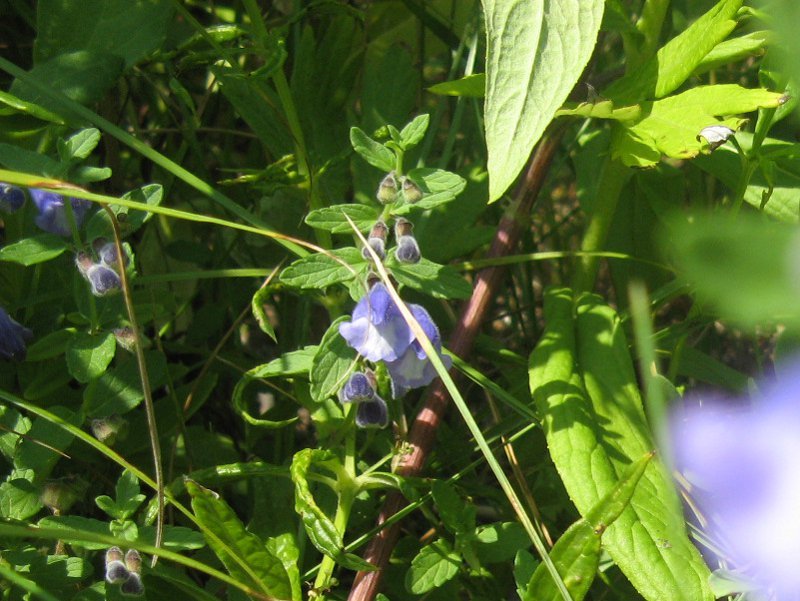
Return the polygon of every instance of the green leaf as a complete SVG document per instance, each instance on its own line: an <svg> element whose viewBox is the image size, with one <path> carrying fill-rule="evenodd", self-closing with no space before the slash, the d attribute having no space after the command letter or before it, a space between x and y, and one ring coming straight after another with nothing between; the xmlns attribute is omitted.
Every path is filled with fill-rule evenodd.
<svg viewBox="0 0 800 601"><path fill-rule="evenodd" d="M490 187L489 202L499 199L517 177L542 133L577 81L590 57L595 45L602 19L604 0L554 0L545 3L526 0L483 0L487 35L485 122Z"/></svg>
<svg viewBox="0 0 800 601"><path fill-rule="evenodd" d="M568 116L574 116L586 118L596 118L623 121L629 121L634 120L640 117L642 110L639 105L625 106L617 107L612 100L602 100L595 102L567 103L555 113L555 117Z"/></svg>
<svg viewBox="0 0 800 601"><path fill-rule="evenodd" d="M111 203L109 206L118 219L122 236L126 237L138 230L144 223L152 217L153 213L121 206ZM130 200L153 206L159 206L163 199L163 187L159 184L149 184L123 194L122 199ZM91 241L101 237L113 239L113 230L110 219L106 211L102 210L96 212L87 223L87 238Z"/></svg>
<svg viewBox="0 0 800 601"><path fill-rule="evenodd" d="M25 266L29 266L48 261L60 255L67 250L67 244L64 238L54 234L43 234L30 237L0 248L0 261L14 262Z"/></svg>
<svg viewBox="0 0 800 601"><path fill-rule="evenodd" d="M445 265L440 265L423 258L416 264L400 263L391 253L385 263L399 283L428 294L436 298L453 299L469 298L472 293L472 286L452 267Z"/></svg>
<svg viewBox="0 0 800 601"><path fill-rule="evenodd" d="M775 108L784 101L784 95L761 89L749 89L733 84L696 87L677 95L641 104L643 117L631 124L617 125L612 136L612 154L626 165L644 167L653 165L659 161L662 154L672 158L686 159L696 157L703 149L704 143L698 135L703 128L713 125L724 125L736 131L745 120L737 118L716 118L755 111L760 108Z"/></svg>
<svg viewBox="0 0 800 601"><path fill-rule="evenodd" d="M280 281L286 285L302 289L322 289L332 285L350 280L357 276L360 271L366 267L367 263L359 250L353 247L349 247L331 251L331 256L319 253L306 256L292 263L281 272Z"/></svg>
<svg viewBox="0 0 800 601"><path fill-rule="evenodd" d="M477 557L484 563L504 563L514 558L519 551L530 547L530 539L522 526L519 522L498 522L479 526L475 533L475 538L477 543L476 550Z"/></svg>
<svg viewBox="0 0 800 601"><path fill-rule="evenodd" d="M17 478L6 481L0 484L0 517L5 519L20 520L26 520L39 512L43 506L40 497L40 492L29 480L21 478Z"/></svg>
<svg viewBox="0 0 800 601"><path fill-rule="evenodd" d="M309 487L307 479L309 469L312 464L323 466L332 466L341 468L338 464L338 460L332 452L320 449L305 449L295 454L290 469L291 478L295 485L295 510L301 518L303 524L310 541L322 553L332 558L343 566L353 570L371 570L376 569L373 565L357 556L345 552L342 536L338 531L332 520L326 516L316 503Z"/></svg>
<svg viewBox="0 0 800 601"><path fill-rule="evenodd" d="M719 68L728 66L733 63L755 55L762 54L769 41L769 31L756 31L747 34L726 40L715 46L695 68L693 75L698 75Z"/></svg>
<svg viewBox="0 0 800 601"><path fill-rule="evenodd" d="M114 414L123 415L137 406L144 398L138 366L136 361L130 358L123 363L119 363L88 384L85 390L83 399L84 403L83 408L89 418L103 418ZM145 351L146 361L151 387L155 388L163 384L166 379L167 368L165 356L160 351Z"/></svg>
<svg viewBox="0 0 800 601"><path fill-rule="evenodd" d="M581 296L574 315L572 291L556 288L545 294L545 332L530 358L529 370L531 391L540 413L551 456L570 496L581 514L586 516L598 502L621 478L628 465L654 449L646 422L624 331L616 314L593 295ZM644 597L665 600L712 600L707 581L710 572L687 535L681 504L669 475L660 461L654 460L648 466L630 504L604 535L604 545L618 566ZM667 550L662 544L665 539L671 544Z"/></svg>
<svg viewBox="0 0 800 601"><path fill-rule="evenodd" d="M444 480L435 480L432 485L431 492L442 522L449 531L454 534L473 531L475 527L475 507L464 500L451 482Z"/></svg>
<svg viewBox="0 0 800 601"><path fill-rule="evenodd" d="M68 533L73 534L77 532L83 532L108 536L110 532L108 523L100 520L78 516L68 515L66 516L48 516L41 519L37 522L37 526L43 528L50 528L63 530ZM79 546L88 550L96 550L105 549L109 546L103 543L85 542L75 543L72 546Z"/></svg>
<svg viewBox="0 0 800 601"><path fill-rule="evenodd" d="M43 121L50 122L60 125L65 125L64 121L60 116L45 109L37 104L25 101L7 92L0 91L0 103L9 107L20 113L26 114Z"/></svg>
<svg viewBox="0 0 800 601"><path fill-rule="evenodd" d="M68 162L88 158L101 139L101 135L99 130L95 128L87 128L77 132L65 140L60 139L57 144L59 156L63 162Z"/></svg>
<svg viewBox="0 0 800 601"><path fill-rule="evenodd" d="M232 576L256 590L279 599L291 599L292 590L288 575L280 560L270 552L264 542L254 534L247 531L242 523L230 507L220 496L188 479L185 486L192 498L191 504L197 519L207 531L205 535L208 544Z"/></svg>
<svg viewBox="0 0 800 601"><path fill-rule="evenodd" d="M62 0L41 0L37 6L37 36L34 47L34 60L39 63L67 52L83 50L119 57L128 68L150 52L158 48L165 39L172 16L172 6L167 0L83 0L79 3Z"/></svg>
<svg viewBox="0 0 800 601"><path fill-rule="evenodd" d="M310 392L314 401L321 403L330 397L335 396L346 381L347 377L354 367L357 354L339 333L339 324L350 319L349 316L343 316L334 321L323 336L313 360L310 375L311 387Z"/></svg>
<svg viewBox="0 0 800 601"><path fill-rule="evenodd" d="M695 69L712 50L729 35L736 25L735 17L744 0L720 0L716 5L665 45L649 60L640 67L613 83L601 92L601 97L611 99L622 104L632 104L642 100L662 98L682 85Z"/></svg>
<svg viewBox="0 0 800 601"><path fill-rule="evenodd" d="M356 152L368 163L387 173L393 170L396 162L394 153L384 145L377 142L367 135L364 131L357 127L352 127L350 131L350 138L351 144Z"/></svg>
<svg viewBox="0 0 800 601"><path fill-rule="evenodd" d="M439 169L425 168L417 168L407 172L407 177L419 186L423 194L422 198L414 203L402 203L392 209L392 215L399 215L406 214L414 210L425 210L434 208L440 205L451 201L463 191L467 182L457 174Z"/></svg>
<svg viewBox="0 0 800 601"><path fill-rule="evenodd" d="M0 452L9 461L13 460L16 453L18 445L23 439L20 435L26 434L31 429L31 420L24 416L14 409L6 405L0 405L0 423L3 427L0 431Z"/></svg>
<svg viewBox="0 0 800 601"><path fill-rule="evenodd" d="M653 455L647 454L629 466L620 479L586 515L571 526L559 539L550 552L550 556L565 584L573 601L582 601L591 585L599 565L602 535L621 514L628 504ZM555 586L551 576L544 565L539 565L528 583L522 601L561 601L562 595Z"/></svg>
<svg viewBox="0 0 800 601"><path fill-rule="evenodd" d="M375 207L361 204L340 204L312 211L307 215L305 222L312 227L336 233L347 234L353 234L353 230L346 217L350 218L361 232L368 232L377 219L379 214Z"/></svg>
<svg viewBox="0 0 800 601"><path fill-rule="evenodd" d="M414 594L423 594L434 589L438 588L456 576L461 566L461 558L458 553L454 552L447 541L443 539L439 539L434 542L422 548L418 554L412 559L411 565L406 575L405 584L408 591Z"/></svg>
<svg viewBox="0 0 800 601"><path fill-rule="evenodd" d="M71 338L66 349L66 360L69 371L80 383L86 383L101 376L105 371L115 354L116 346L116 340L112 332L108 332L104 334L93 335L86 333L80 332Z"/></svg>
<svg viewBox="0 0 800 601"><path fill-rule="evenodd" d="M120 510L119 519L125 519L133 515L133 514L144 501L146 497L140 493L140 488L138 479L133 473L128 470L124 470L121 475L115 487L116 499L117 506Z"/></svg>
<svg viewBox="0 0 800 601"><path fill-rule="evenodd" d="M31 428L27 433L27 437L20 442L13 460L14 467L19 471L31 470L32 474L31 478L34 484L41 484L50 474L55 465L63 456L55 451L65 451L71 444L74 438L72 434L57 424L42 417L37 417L32 422ZM74 425L83 421L83 417L79 413L75 413L62 406L56 405L48 407L50 411L59 417ZM47 446L39 443L44 442Z"/></svg>
<svg viewBox="0 0 800 601"><path fill-rule="evenodd" d="M416 117L404 127L400 132L400 144L404 150L408 150L416 146L424 137L429 125L430 118L430 114L421 114Z"/></svg>
<svg viewBox="0 0 800 601"><path fill-rule="evenodd" d="M465 97L481 98L485 97L486 77L485 73L470 74L458 80L444 82L428 87L428 91L435 94Z"/></svg>
<svg viewBox="0 0 800 601"><path fill-rule="evenodd" d="M35 361L41 361L59 356L65 353L67 346L77 332L74 328L66 328L61 330L57 330L37 339L34 343L29 346L27 350L26 361L30 362Z"/></svg>
<svg viewBox="0 0 800 601"><path fill-rule="evenodd" d="M263 286L256 291L251 300L251 309L254 317L255 317L260 329L270 337L273 341L277 343L276 335L270 319L265 308L265 301L272 295L274 290L271 286Z"/></svg>

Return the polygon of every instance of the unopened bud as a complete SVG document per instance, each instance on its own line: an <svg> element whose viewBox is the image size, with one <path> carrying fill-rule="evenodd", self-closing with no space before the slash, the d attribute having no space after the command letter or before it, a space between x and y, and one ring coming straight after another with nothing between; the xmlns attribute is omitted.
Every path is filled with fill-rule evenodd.
<svg viewBox="0 0 800 601"><path fill-rule="evenodd" d="M48 481L44 483L40 497L41 502L57 515L69 510L80 497L85 490L85 483L78 478L72 477L67 477Z"/></svg>
<svg viewBox="0 0 800 601"><path fill-rule="evenodd" d="M697 137L698 141L706 140L708 152L711 152L726 142L729 138L735 134L734 130L724 125L714 125L703 128L699 133Z"/></svg>
<svg viewBox="0 0 800 601"><path fill-rule="evenodd" d="M130 573L127 578L123 583L120 589L121 593L125 596L141 596L144 592L144 587L140 575L136 573Z"/></svg>
<svg viewBox="0 0 800 601"><path fill-rule="evenodd" d="M123 554L120 548L115 546L108 549L105 556L105 578L111 584L124 581L128 578L130 573L123 563Z"/></svg>
<svg viewBox="0 0 800 601"><path fill-rule="evenodd" d="M422 190L417 184L407 177L403 179L402 186L402 191L405 201L412 204L418 202L422 198L423 194Z"/></svg>
<svg viewBox="0 0 800 601"><path fill-rule="evenodd" d="M21 208L25 200L24 192L19 188L6 183L0 183L0 210L11 213L15 212Z"/></svg>
<svg viewBox="0 0 800 601"><path fill-rule="evenodd" d="M112 269L101 264L95 264L87 271L86 276L90 283L92 292L96 296L104 296L117 291L121 289L121 280L117 272Z"/></svg>
<svg viewBox="0 0 800 601"><path fill-rule="evenodd" d="M113 329L112 332L115 337L117 344L125 350L129 352L134 352L136 345L136 338L133 329L130 327L124 327Z"/></svg>
<svg viewBox="0 0 800 601"><path fill-rule="evenodd" d="M106 242L104 238L100 238L95 241L95 246L98 257L103 265L116 269L119 269L119 265L117 248L115 242ZM123 260L124 266L127 266L129 262L129 258L123 248Z"/></svg>
<svg viewBox="0 0 800 601"><path fill-rule="evenodd" d="M373 226L367 239L369 245L382 261L385 257L385 251L386 241L388 234L388 229L385 223L379 220ZM369 253L366 248L361 250L364 258L369 260L371 258Z"/></svg>
<svg viewBox="0 0 800 601"><path fill-rule="evenodd" d="M127 568L130 572L138 574L141 573L142 558L138 551L134 549L129 549L125 555L125 564Z"/></svg>
<svg viewBox="0 0 800 601"><path fill-rule="evenodd" d="M92 434L101 442L109 446L113 446L117 440L123 440L127 437L128 429L128 423L126 419L118 415L112 415L104 418L92 419L91 424Z"/></svg>
<svg viewBox="0 0 800 601"><path fill-rule="evenodd" d="M421 253L416 240L413 236L400 236L398 239L398 245L395 251L395 256L398 261L411 264L420 262L421 257Z"/></svg>
<svg viewBox="0 0 800 601"><path fill-rule="evenodd" d="M352 402L359 403L371 400L375 397L374 383L365 372L355 372L350 376L348 380L340 391L340 399L342 403Z"/></svg>
<svg viewBox="0 0 800 601"><path fill-rule="evenodd" d="M394 171L392 171L384 177L379 186L376 196L379 201L383 204L387 204L393 202L397 199L398 191L398 186Z"/></svg>
<svg viewBox="0 0 800 601"><path fill-rule="evenodd" d="M92 258L86 253L81 252L76 255L75 262L77 268L83 277L88 280L88 272L94 265Z"/></svg>
<svg viewBox="0 0 800 601"><path fill-rule="evenodd" d="M384 428L389 424L388 412L388 408L385 401L376 395L374 399L370 401L366 401L358 404L355 420L356 425L360 428Z"/></svg>
<svg viewBox="0 0 800 601"><path fill-rule="evenodd" d="M401 217L396 220L394 230L395 236L397 240L404 236L413 236L413 224L408 220Z"/></svg>

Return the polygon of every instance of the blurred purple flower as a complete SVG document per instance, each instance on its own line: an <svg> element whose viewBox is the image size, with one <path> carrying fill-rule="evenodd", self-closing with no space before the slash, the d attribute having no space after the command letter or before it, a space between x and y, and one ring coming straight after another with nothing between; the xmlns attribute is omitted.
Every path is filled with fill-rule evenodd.
<svg viewBox="0 0 800 601"><path fill-rule="evenodd" d="M400 398L410 389L426 386L436 378L437 374L427 355L415 338L400 358L394 361L387 361L386 365L392 380L394 398ZM410 303L409 308L436 350L441 352L441 338L437 327L426 310L421 306ZM452 364L451 358L440 353L440 357L449 371Z"/></svg>
<svg viewBox="0 0 800 601"><path fill-rule="evenodd" d="M0 210L8 212L14 212L21 208L25 200L24 192L19 188L6 183L0 183Z"/></svg>
<svg viewBox="0 0 800 601"><path fill-rule="evenodd" d="M32 188L30 191L31 197L38 210L39 214L35 219L36 226L47 232L64 236L69 236L71 232L65 208L64 196L45 190ZM89 201L72 197L70 201L77 226L80 227L87 213L93 204Z"/></svg>
<svg viewBox="0 0 800 601"><path fill-rule="evenodd" d="M721 547L725 555L744 577L778 601L797 598L800 585L800 473L796 460L800 455L800 364L795 364L774 383L766 384L760 397L749 407L715 400L702 407L686 408L674 416L672 441L676 465L694 486L693 497L700 510L709 521L710 534Z"/></svg>
<svg viewBox="0 0 800 601"><path fill-rule="evenodd" d="M0 306L0 358L7 360L13 360L20 361L24 360L27 352L26 343L32 339L33 335L31 331L18 323Z"/></svg>
<svg viewBox="0 0 800 601"><path fill-rule="evenodd" d="M363 357L372 362L396 360L402 356L414 338L413 334L403 318L384 285L379 282L374 284L367 294L359 300L353 312L351 321L340 324L339 331L350 346L358 351Z"/></svg>

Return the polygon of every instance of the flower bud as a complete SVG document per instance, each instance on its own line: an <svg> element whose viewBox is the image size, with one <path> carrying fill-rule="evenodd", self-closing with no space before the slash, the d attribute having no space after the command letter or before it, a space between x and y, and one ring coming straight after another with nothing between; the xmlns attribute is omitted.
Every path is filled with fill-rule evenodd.
<svg viewBox="0 0 800 601"><path fill-rule="evenodd" d="M79 252L75 258L75 263L77 268L83 277L88 280L88 272L94 265L92 258L88 254L83 252Z"/></svg>
<svg viewBox="0 0 800 601"><path fill-rule="evenodd" d="M42 504L49 508L55 514L60 514L69 510L85 491L85 482L76 477L67 477L63 478L51 480L44 483L40 497Z"/></svg>
<svg viewBox="0 0 800 601"><path fill-rule="evenodd" d="M423 193L420 187L408 177L407 177L403 179L402 186L402 193L405 201L411 204L418 202L423 197Z"/></svg>
<svg viewBox="0 0 800 601"><path fill-rule="evenodd" d="M724 125L714 125L703 128L698 134L697 139L702 142L704 139L707 146L707 151L710 152L716 149L727 141L732 136L736 133L734 130Z"/></svg>
<svg viewBox="0 0 800 601"><path fill-rule="evenodd" d="M6 183L0 183L0 210L7 212L12 213L21 208L25 200L24 192L19 188Z"/></svg>
<svg viewBox="0 0 800 601"><path fill-rule="evenodd" d="M141 556L138 551L134 549L129 549L125 555L125 564L127 569L132 573L138 574L141 573L141 568L142 560Z"/></svg>
<svg viewBox="0 0 800 601"><path fill-rule="evenodd" d="M92 433L99 441L109 446L113 446L117 440L123 440L127 437L128 429L128 423L126 419L118 415L113 415L103 418L92 419L90 426Z"/></svg>
<svg viewBox="0 0 800 601"><path fill-rule="evenodd" d="M121 289L121 281L119 276L116 271L101 264L95 264L87 271L86 276L90 283L92 289L92 293L96 296L104 296L117 291Z"/></svg>
<svg viewBox="0 0 800 601"><path fill-rule="evenodd" d="M388 229L386 225L383 221L379 220L373 225L367 240L368 244L382 261L385 257L385 247L388 234ZM368 261L371 257L366 248L362 249L362 254Z"/></svg>
<svg viewBox="0 0 800 601"><path fill-rule="evenodd" d="M115 242L107 242L102 237L95 242L96 251L101 263L106 266L117 270L119 269L117 248ZM129 259L123 248L123 260L124 266L128 267Z"/></svg>
<svg viewBox="0 0 800 601"><path fill-rule="evenodd" d="M117 344L125 350L129 352L134 352L136 344L136 338L133 329L130 327L114 328L112 332L115 337Z"/></svg>
<svg viewBox="0 0 800 601"><path fill-rule="evenodd" d="M359 403L357 409L355 420L357 427L366 429L373 428L385 428L389 423L387 403L377 395L372 400Z"/></svg>
<svg viewBox="0 0 800 601"><path fill-rule="evenodd" d="M398 191L398 186L394 171L392 171L384 177L379 186L376 196L379 201L383 204L387 204L393 202L397 199Z"/></svg>
<svg viewBox="0 0 800 601"><path fill-rule="evenodd" d="M395 256L398 261L409 264L418 263L421 258L421 253L416 240L413 236L402 236L398 238L398 245L395 251Z"/></svg>
<svg viewBox="0 0 800 601"><path fill-rule="evenodd" d="M375 388L374 375L361 372L354 372L340 391L340 401L344 403L351 402L359 403L369 401L375 397Z"/></svg>
<svg viewBox="0 0 800 601"><path fill-rule="evenodd" d="M144 587L140 575L136 573L130 573L127 578L123 583L120 589L123 596L141 596L144 592Z"/></svg>
<svg viewBox="0 0 800 601"><path fill-rule="evenodd" d="M123 563L123 554L120 548L115 546L108 549L105 556L105 578L111 584L124 581L129 577L130 573Z"/></svg>

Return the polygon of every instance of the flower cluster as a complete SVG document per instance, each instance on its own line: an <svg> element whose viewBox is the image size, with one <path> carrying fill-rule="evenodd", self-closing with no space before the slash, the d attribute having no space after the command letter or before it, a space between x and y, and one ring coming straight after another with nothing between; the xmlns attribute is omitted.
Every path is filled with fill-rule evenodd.
<svg viewBox="0 0 800 601"><path fill-rule="evenodd" d="M408 203L414 203L421 199L423 194L419 186L407 177L400 178L400 186L395 172L393 171L386 175L380 184L376 195L378 200L383 204L391 204L402 198ZM395 222L395 237L397 244L395 251L395 258L402 263L418 263L421 258L419 246L413 234L413 224L405 218L397 218ZM372 227L367 240L368 244L382 262L386 256L386 247L389 231L387 224L380 218ZM367 248L363 248L362 254L366 259L370 259L370 254ZM402 188L402 192L398 191Z"/></svg>
<svg viewBox="0 0 800 601"><path fill-rule="evenodd" d="M776 600L795 598L800 588L800 500L800 472L795 464L800 452L800 368L799 364L787 370L779 380L764 386L762 394L750 406L717 399L699 406L684 408L674 416L672 431L676 466L693 486L692 494L696 504L709 523L710 534L745 580Z"/></svg>
<svg viewBox="0 0 800 601"><path fill-rule="evenodd" d="M91 285L92 293L96 296L103 296L121 290L120 270L125 268L128 263L128 257L124 256L120 264L116 246L113 242L108 242L101 238L96 241L96 251L99 261L95 262L87 253L79 253L76 257L76 265L83 276Z"/></svg>
<svg viewBox="0 0 800 601"><path fill-rule="evenodd" d="M31 330L21 325L8 315L9 314L0 306L0 358L7 360L11 360L20 361L24 360L27 352L27 344L33 337Z"/></svg>
<svg viewBox="0 0 800 601"><path fill-rule="evenodd" d="M376 282L367 294L359 300L352 314L351 321L340 324L339 332L351 347L357 350L364 359L373 363L384 362L391 378L393 398L401 398L408 390L428 385L436 376L436 372L422 347L400 312L383 283ZM409 304L408 308L438 352L441 352L441 339L438 329L426 310L421 305ZM449 357L441 356L448 369L452 363ZM355 385L348 382L343 390L356 390ZM346 393L347 400L354 400L352 393Z"/></svg>
<svg viewBox="0 0 800 601"><path fill-rule="evenodd" d="M35 219L35 224L41 229L47 232L63 236L69 236L71 232L65 201L69 201L76 226L80 228L93 204L89 201L76 198L65 199L62 195L46 190L31 188L29 193L38 213ZM0 182L0 210L7 212L15 212L23 206L25 199L23 190L15 186Z"/></svg>
<svg viewBox="0 0 800 601"><path fill-rule="evenodd" d="M355 420L357 426L361 428L385 428L389 423L387 403L376 392L376 380L373 372L369 371L353 373L339 393L341 403L357 403L357 408Z"/></svg>
<svg viewBox="0 0 800 601"><path fill-rule="evenodd" d="M111 584L122 583L120 590L124 596L141 596L144 592L144 586L141 579L141 568L142 560L140 555L136 550L132 549L123 555L122 550L118 547L112 547L107 550L105 557L105 580Z"/></svg>

